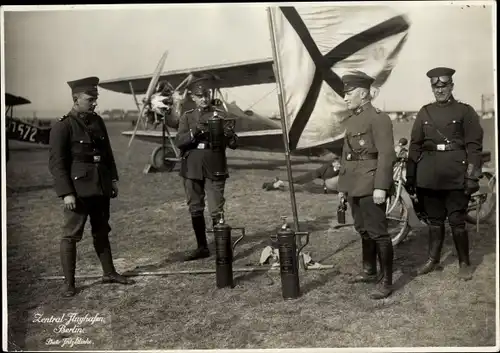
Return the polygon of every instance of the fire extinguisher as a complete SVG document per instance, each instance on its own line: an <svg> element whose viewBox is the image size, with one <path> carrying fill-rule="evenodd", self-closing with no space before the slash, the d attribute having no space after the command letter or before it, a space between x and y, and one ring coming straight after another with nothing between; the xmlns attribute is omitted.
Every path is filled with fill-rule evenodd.
<svg viewBox="0 0 500 353"><path fill-rule="evenodd" d="M213 116L209 118L207 122L208 126L209 145L211 150L214 152L214 156L211 160L211 166L212 166L214 175L219 176L223 176L227 175L226 143L224 131L224 127L225 119L219 115L217 111L213 111Z"/></svg>
<svg viewBox="0 0 500 353"><path fill-rule="evenodd" d="M347 209L347 203L345 198L343 197L342 197L339 204L337 211L337 222L340 224L345 224L346 222L345 216Z"/></svg>
<svg viewBox="0 0 500 353"><path fill-rule="evenodd" d="M299 270L299 265L298 260L300 251L306 246L309 240L309 233L305 232L296 232L289 227L286 221L286 217L282 217L283 223L276 235L279 253L280 269L282 288L282 295L285 300L297 299L300 295ZM307 234L307 241L297 252L296 236Z"/></svg>
<svg viewBox="0 0 500 353"><path fill-rule="evenodd" d="M236 246L245 236L245 227L236 227L234 228L225 223L224 216L222 212L221 213L220 218L217 224L213 228L213 230L208 230L208 232L213 232L215 241L216 251L216 284L217 288L225 288L227 287L234 288L233 275L233 266L232 268L234 250ZM232 245L231 234L232 230L241 230L242 235Z"/></svg>

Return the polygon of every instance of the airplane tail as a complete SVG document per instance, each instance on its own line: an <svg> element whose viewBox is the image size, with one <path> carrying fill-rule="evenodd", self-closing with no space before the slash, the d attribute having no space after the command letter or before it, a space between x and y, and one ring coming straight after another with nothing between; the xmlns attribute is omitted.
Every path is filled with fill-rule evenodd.
<svg viewBox="0 0 500 353"><path fill-rule="evenodd" d="M7 125L6 137L10 139L30 143L49 145L50 132L51 128L44 128L28 123L16 118L10 118L10 117L6 119Z"/></svg>
<svg viewBox="0 0 500 353"><path fill-rule="evenodd" d="M360 70L375 78L372 94L376 95L391 73L406 40L410 25L405 16L388 7L354 5L356 6L316 6L276 7L270 9L275 47L274 52L276 68L281 80L281 94L286 113L285 117L290 150L314 147L323 141L343 138L344 127L342 123L350 114L343 99L344 95L341 77L349 71Z"/></svg>

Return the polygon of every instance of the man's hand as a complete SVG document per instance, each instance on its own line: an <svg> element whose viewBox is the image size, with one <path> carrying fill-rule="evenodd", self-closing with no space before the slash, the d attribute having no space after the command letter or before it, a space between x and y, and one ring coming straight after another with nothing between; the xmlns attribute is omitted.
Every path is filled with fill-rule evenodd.
<svg viewBox="0 0 500 353"><path fill-rule="evenodd" d="M112 183L112 191L111 198L116 198L118 195L118 188L117 183L118 182L114 181Z"/></svg>
<svg viewBox="0 0 500 353"><path fill-rule="evenodd" d="M76 197L72 194L71 194L64 196L64 198L63 199L65 208L69 210L74 210L76 207Z"/></svg>
<svg viewBox="0 0 500 353"><path fill-rule="evenodd" d="M383 204L386 200L386 190L376 189L373 192L373 199L375 204Z"/></svg>
<svg viewBox="0 0 500 353"><path fill-rule="evenodd" d="M205 134L206 133L205 129L206 129L205 125L200 122L196 125L196 126L193 132L193 135L195 139L202 138Z"/></svg>

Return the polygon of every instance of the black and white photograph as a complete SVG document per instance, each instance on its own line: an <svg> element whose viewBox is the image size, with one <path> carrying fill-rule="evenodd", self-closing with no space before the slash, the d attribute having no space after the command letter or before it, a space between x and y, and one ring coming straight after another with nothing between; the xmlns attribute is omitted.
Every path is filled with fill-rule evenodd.
<svg viewBox="0 0 500 353"><path fill-rule="evenodd" d="M496 1L318 2L47 5L1 5L1 107L2 347L4 351L327 352L354 351L496 352L500 349L497 178L498 125L497 100Z"/></svg>

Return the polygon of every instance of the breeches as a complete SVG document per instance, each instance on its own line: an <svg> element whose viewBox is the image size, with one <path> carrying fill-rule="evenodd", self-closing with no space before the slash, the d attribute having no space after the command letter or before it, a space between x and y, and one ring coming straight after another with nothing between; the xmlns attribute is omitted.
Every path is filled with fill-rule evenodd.
<svg viewBox="0 0 500 353"><path fill-rule="evenodd" d="M224 210L225 200L224 195L225 183L225 179L219 180L213 180L206 178L203 180L197 180L184 178L183 181L184 188L186 195L187 205L192 216L202 215L205 207L205 195L208 203L208 209L212 217L217 217Z"/></svg>
<svg viewBox="0 0 500 353"><path fill-rule="evenodd" d="M360 197L348 197L348 202L350 205L352 214L354 221L354 227L356 230L363 238L376 240L389 237L387 220L386 215L386 203L381 204L379 205L374 203L372 194L368 196Z"/></svg>
<svg viewBox="0 0 500 353"><path fill-rule="evenodd" d="M87 218L90 218L91 230L93 236L107 236L111 229L109 224L110 212L110 200L108 197L98 196L93 197L79 198L76 199L76 210L70 210L64 209L63 239L73 240L79 242L82 238Z"/></svg>
<svg viewBox="0 0 500 353"><path fill-rule="evenodd" d="M434 190L421 188L417 188L417 197L422 206L428 220L431 225L442 226L447 218L451 228L465 228L465 218L470 197L464 193L464 190Z"/></svg>

